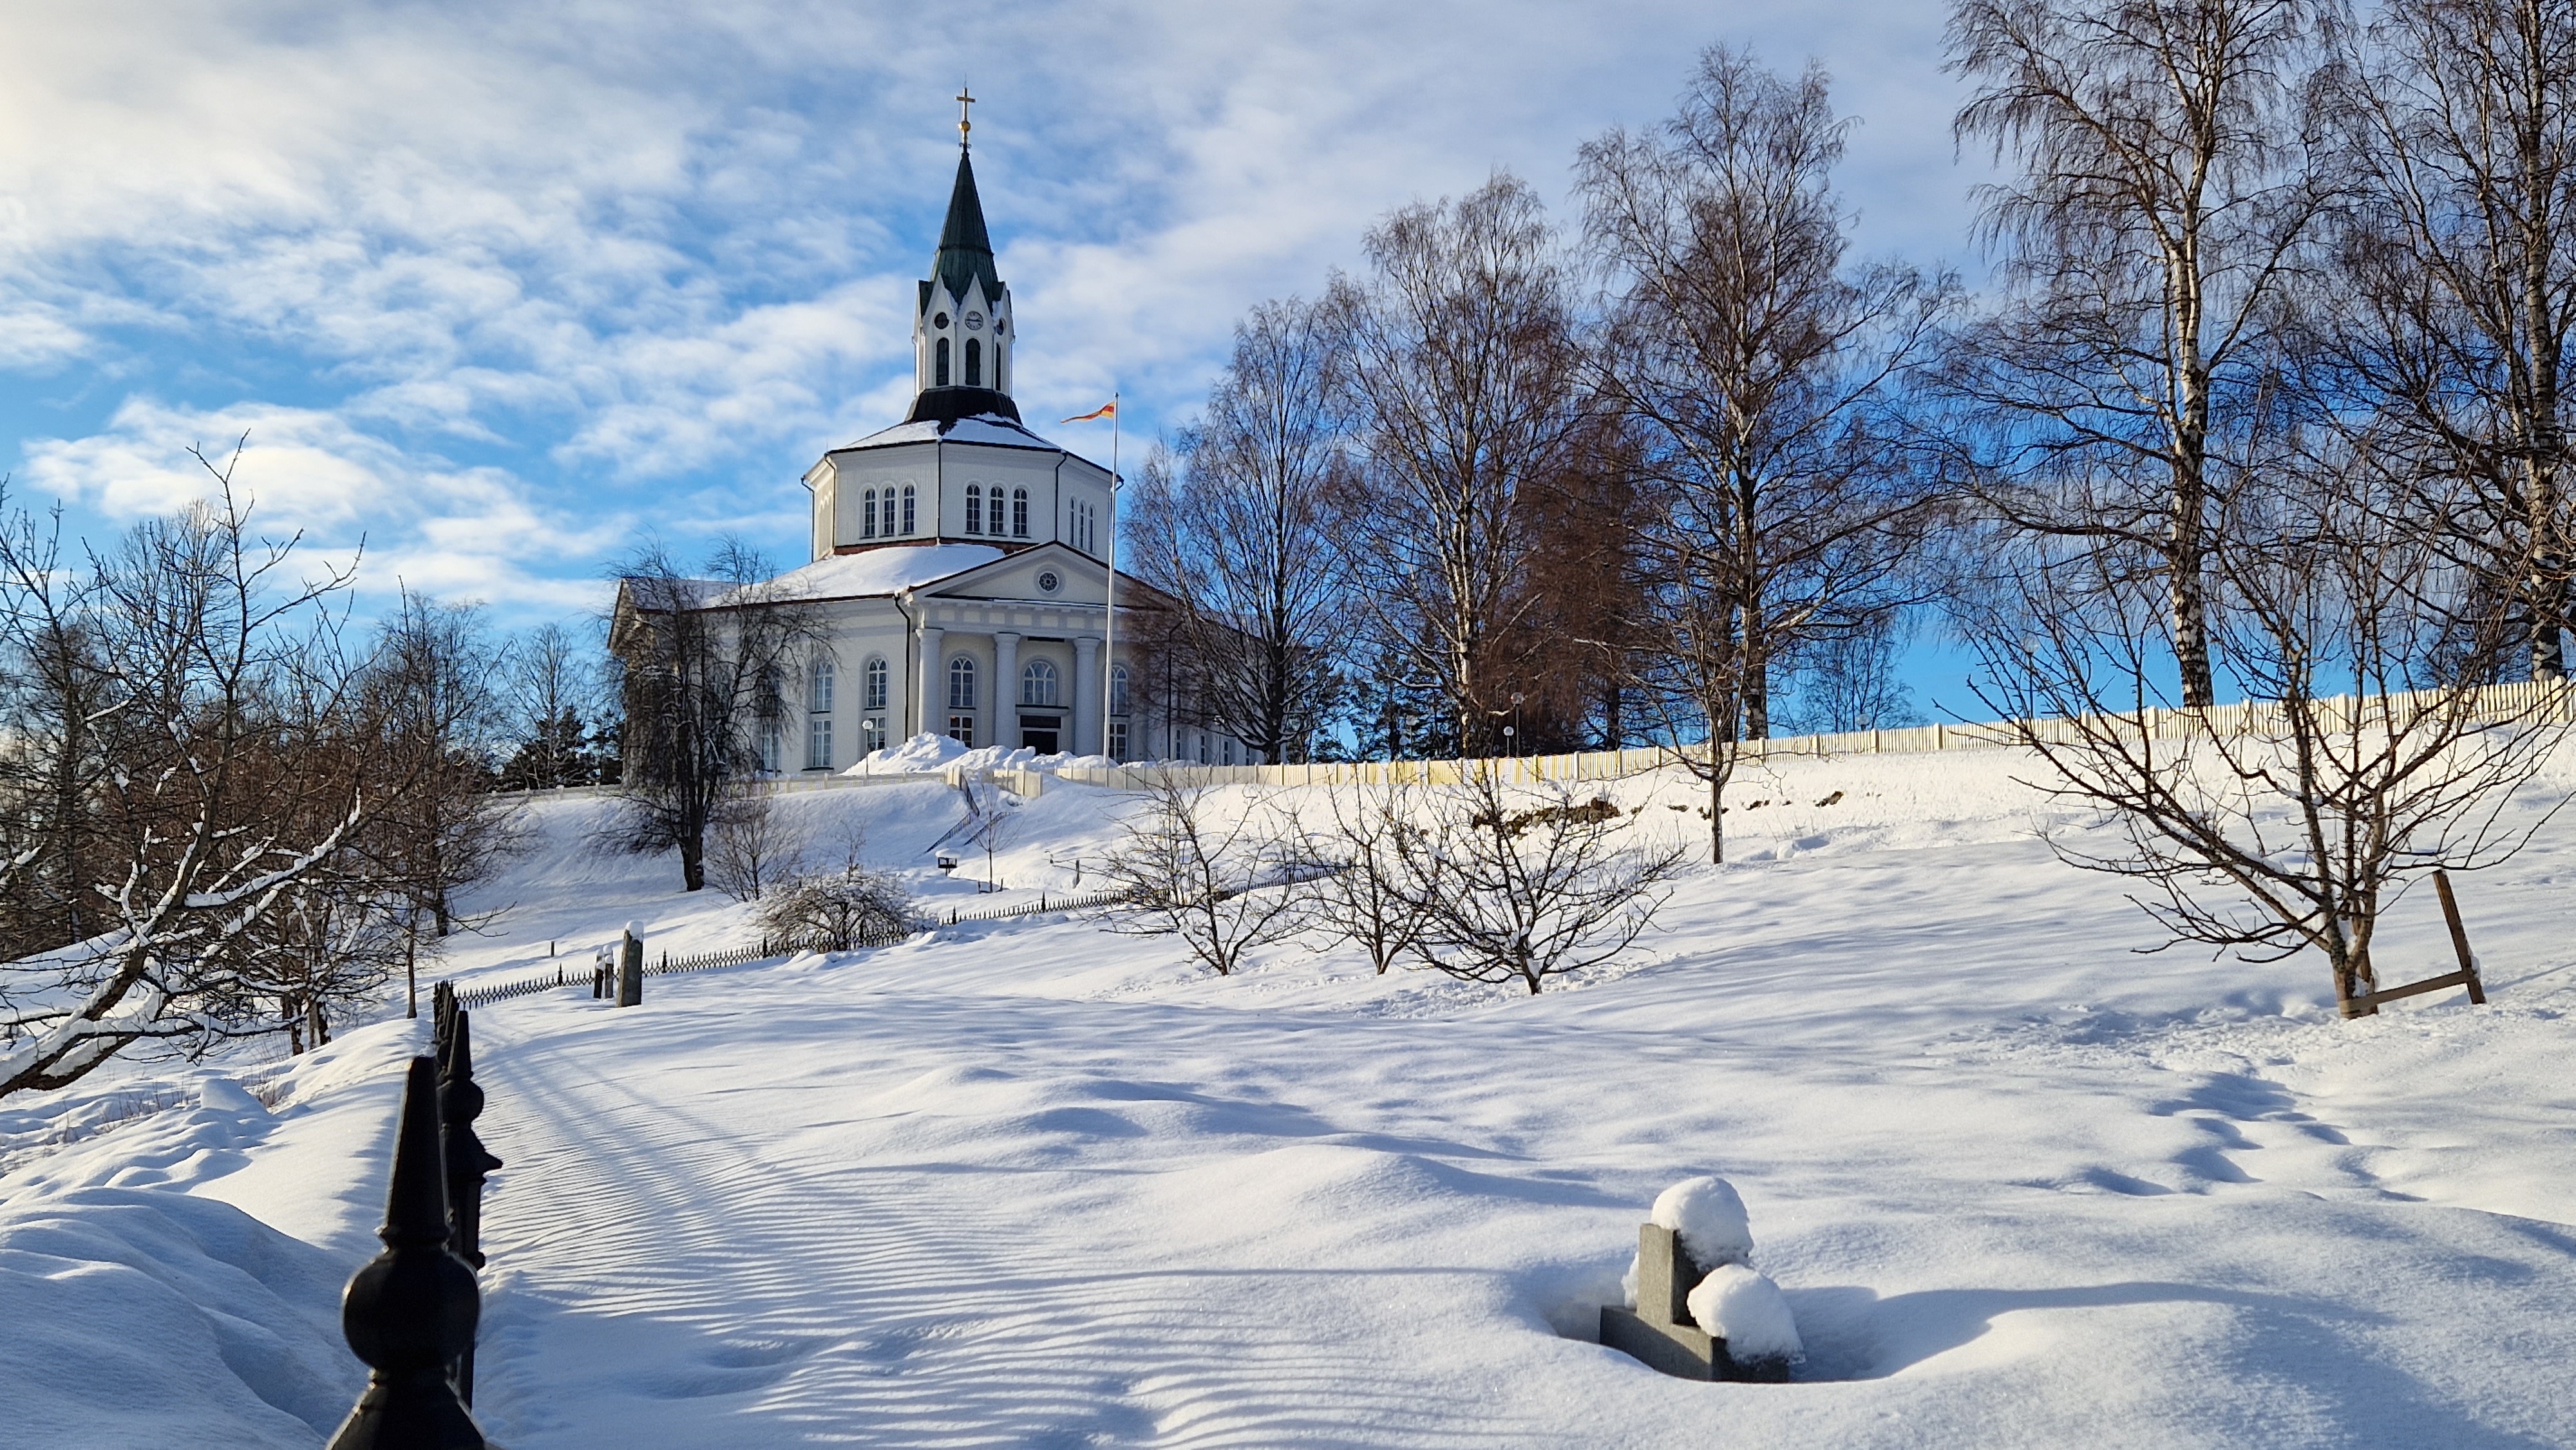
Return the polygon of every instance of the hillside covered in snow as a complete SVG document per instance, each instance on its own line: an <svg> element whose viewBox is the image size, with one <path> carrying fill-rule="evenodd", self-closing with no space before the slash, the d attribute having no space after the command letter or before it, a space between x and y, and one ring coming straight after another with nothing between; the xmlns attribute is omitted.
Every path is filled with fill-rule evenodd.
<svg viewBox="0 0 2576 1450"><path fill-rule="evenodd" d="M643 1007L619 1012L577 987L479 1008L473 1021L492 1151L477 1416L511 1448L768 1446L2551 1446L2576 1442L2576 950L2565 929L2576 820L2553 821L2522 856L2459 882L2492 1005L2443 992L2343 1023L2315 957L2257 966L2171 949L2113 881L2065 868L2032 833L2046 819L2006 751L1750 764L1730 795L1734 861L1686 870L1652 931L1617 960L1530 994L1368 963L1320 938L1267 948L1230 979L1197 969L1173 940L1116 933L1094 912L940 926L899 947L649 979ZM139 1062L0 1107L0 1352L13 1445L313 1447L364 1379L338 1339L338 1288L375 1245L401 1061L427 1037L394 1013L292 1062L265 1046L197 1065ZM1805 1355L1785 1386L1668 1380L1592 1341L1658 1192L1707 1172L1742 1192L1757 1266L1783 1288ZM466 985L588 963L629 922L656 954L728 948L755 936L746 905L679 890L673 863L595 850L611 800L563 797L526 808L527 848L480 905L501 912L437 968ZM1092 889L1136 797L1063 784L1020 806L982 894L980 853L944 877L927 852L961 817L960 796L935 778L781 797L822 854L856 840L940 913ZM2450 948L2428 888L2391 910L2379 956L2389 981L2447 971ZM1644 829L1698 839L1690 783L1647 776L1608 788ZM2570 759L2530 789L2535 812L2576 783Z"/></svg>

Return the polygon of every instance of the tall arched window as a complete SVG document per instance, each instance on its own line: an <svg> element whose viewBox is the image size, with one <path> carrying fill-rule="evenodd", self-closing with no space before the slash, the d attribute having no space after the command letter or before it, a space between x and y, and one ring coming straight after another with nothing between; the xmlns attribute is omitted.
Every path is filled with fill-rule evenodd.
<svg viewBox="0 0 2576 1450"><path fill-rule="evenodd" d="M1050 707L1058 704L1058 673L1053 663L1042 658L1030 660L1022 670L1019 704L1027 706Z"/></svg>
<svg viewBox="0 0 2576 1450"><path fill-rule="evenodd" d="M878 492L874 489L869 489L864 492L862 509L863 525L863 537L873 538L878 536Z"/></svg>
<svg viewBox="0 0 2576 1450"><path fill-rule="evenodd" d="M966 491L966 513L964 531L969 534L979 534L983 532L983 514L982 491L979 485L970 484Z"/></svg>
<svg viewBox="0 0 2576 1450"><path fill-rule="evenodd" d="M997 336L994 345L994 385L995 390L1007 392L1008 388L1005 379L1005 363L1007 350L1001 338Z"/></svg>
<svg viewBox="0 0 2576 1450"><path fill-rule="evenodd" d="M1029 537L1029 495L1025 487L1012 490L1012 532L1015 537L1024 538Z"/></svg>
<svg viewBox="0 0 2576 1450"><path fill-rule="evenodd" d="M1110 676L1110 713L1115 716L1130 715L1130 675L1128 666L1118 665L1112 668Z"/></svg>
<svg viewBox="0 0 2576 1450"><path fill-rule="evenodd" d="M916 531L916 487L908 484L902 489L902 520L901 533L908 536Z"/></svg>
<svg viewBox="0 0 2576 1450"><path fill-rule="evenodd" d="M948 670L949 690L949 708L953 710L972 710L975 706L975 686L976 664L971 657L960 655L951 659Z"/></svg>
<svg viewBox="0 0 2576 1450"><path fill-rule="evenodd" d="M886 708L889 694L889 670L887 662L883 657L871 657L863 668L863 710L882 710Z"/></svg>
<svg viewBox="0 0 2576 1450"><path fill-rule="evenodd" d="M935 342L934 386L948 386L950 381L950 341L946 338L940 338Z"/></svg>
<svg viewBox="0 0 2576 1450"><path fill-rule="evenodd" d="M816 659L810 668L808 696L809 716L807 769L827 769L832 765L833 729L832 717L835 671L829 659Z"/></svg>
<svg viewBox="0 0 2576 1450"><path fill-rule="evenodd" d="M964 381L966 386L972 387L981 386L981 345L979 340L970 338L965 343L965 364Z"/></svg>
<svg viewBox="0 0 2576 1450"><path fill-rule="evenodd" d="M774 665L761 671L757 711L760 723L759 736L760 765L763 772L776 773L783 769L783 724L784 672Z"/></svg>

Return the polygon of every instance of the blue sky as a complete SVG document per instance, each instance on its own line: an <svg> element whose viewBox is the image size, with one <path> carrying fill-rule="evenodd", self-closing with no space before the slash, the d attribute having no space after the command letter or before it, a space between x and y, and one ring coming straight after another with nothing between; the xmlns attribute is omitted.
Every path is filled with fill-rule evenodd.
<svg viewBox="0 0 2576 1450"><path fill-rule="evenodd" d="M1820 58L1859 127L1841 180L1867 252L1974 266L1965 234L1980 158L1956 161L1947 125L1959 91L1941 71L1938 3L1284 4L364 3L15 1L0 18L0 455L19 501L65 500L75 529L100 530L171 508L201 490L185 447L251 435L239 472L269 520L338 553L365 543L364 586L484 600L511 625L582 614L602 598L602 568L649 530L688 552L737 531L789 564L801 559L805 469L822 450L896 420L907 400L910 284L927 266L954 158L954 92L972 81L978 177L1025 341L1014 386L1033 422L1086 410L1123 388L1133 437L1188 420L1246 308L1355 264L1362 231L1394 205L1466 190L1506 166L1561 203L1577 143L1663 114L1706 43L1749 43L1782 68Z"/></svg>

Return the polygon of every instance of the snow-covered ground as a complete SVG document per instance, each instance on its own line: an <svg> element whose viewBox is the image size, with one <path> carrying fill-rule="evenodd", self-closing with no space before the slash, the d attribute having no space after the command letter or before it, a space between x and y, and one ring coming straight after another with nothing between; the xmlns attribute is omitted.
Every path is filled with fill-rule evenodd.
<svg viewBox="0 0 2576 1450"><path fill-rule="evenodd" d="M1536 998L1410 971L1377 978L1351 950L1282 946L1227 981L1193 970L1177 945L1056 916L948 927L882 952L650 979L645 1007L616 1012L576 989L477 1011L493 1178L478 1413L499 1444L544 1447L909 1446L2567 1446L2576 1436L2576 948L2564 926L2576 821L2558 821L2516 862L2459 883L2494 1005L2434 995L2343 1024L2312 957L2259 967L2167 951L2113 883L2055 863L2007 754L1778 761L1735 788L1736 862L1693 872L1635 952ZM110 1081L0 1107L0 1442L54 1446L313 1446L361 1378L336 1339L337 1286L373 1246L399 1065L427 1026L393 1019L298 1061L124 1068ZM1667 1380L1589 1341L1659 1190L1695 1173L1723 1174L1746 1200L1759 1268L1783 1287L1807 1355L1788 1386ZM674 954L740 942L746 909L677 892L673 865L588 849L609 802L566 799L531 811L532 849L491 898L511 909L447 965L466 980L582 966L626 922ZM833 859L851 827L941 908L1089 887L1125 797L1062 786L1027 804L996 865L1003 897L939 876L921 852L960 817L957 793L933 781L785 797ZM2390 981L2448 969L2438 910L2423 890L2395 907L2379 960ZM1621 782L1663 830L1698 832L1686 783Z"/></svg>

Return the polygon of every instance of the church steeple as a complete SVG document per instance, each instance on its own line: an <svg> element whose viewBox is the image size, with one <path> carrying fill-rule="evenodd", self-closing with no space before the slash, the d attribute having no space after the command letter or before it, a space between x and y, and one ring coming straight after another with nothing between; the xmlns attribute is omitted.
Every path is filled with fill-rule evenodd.
<svg viewBox="0 0 2576 1450"><path fill-rule="evenodd" d="M932 272L934 278L954 296L964 297L971 281L982 280L987 298L1000 296L1002 290L968 152L963 146Z"/></svg>
<svg viewBox="0 0 2576 1450"><path fill-rule="evenodd" d="M917 395L909 421L935 419L943 422L978 414L1001 414L1017 422L1019 415L1008 394L1009 354L1015 342L1008 289L999 277L973 173L969 145L971 95L961 90L960 158L930 277L920 282L916 313Z"/></svg>

